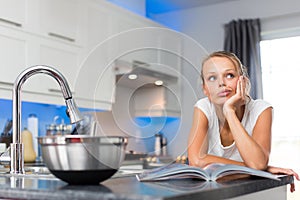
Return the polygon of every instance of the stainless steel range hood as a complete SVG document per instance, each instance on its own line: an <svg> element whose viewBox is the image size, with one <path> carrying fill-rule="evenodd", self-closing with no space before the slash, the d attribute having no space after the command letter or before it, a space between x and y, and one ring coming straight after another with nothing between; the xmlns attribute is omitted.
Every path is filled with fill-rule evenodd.
<svg viewBox="0 0 300 200"><path fill-rule="evenodd" d="M180 105L180 92L178 80L178 77L173 75L154 70L161 66L155 66L137 61L131 63L121 60L120 60L115 63L116 85L116 99L113 108L119 112L124 113L130 113L134 116L179 116L181 112ZM136 79L132 80L127 77L134 74L137 75ZM164 83L158 86L153 83L159 80Z"/></svg>
<svg viewBox="0 0 300 200"><path fill-rule="evenodd" d="M145 87L156 87L155 82L158 81L162 81L164 85L172 84L177 82L177 77L173 75L164 73L154 69L154 68L158 69L163 66L161 66L153 64L150 64L138 61L134 61L131 63L121 60L117 60L115 63L115 67L116 81L117 85L125 86L131 88L136 88L144 86ZM136 79L130 79L129 76L132 75L136 75Z"/></svg>

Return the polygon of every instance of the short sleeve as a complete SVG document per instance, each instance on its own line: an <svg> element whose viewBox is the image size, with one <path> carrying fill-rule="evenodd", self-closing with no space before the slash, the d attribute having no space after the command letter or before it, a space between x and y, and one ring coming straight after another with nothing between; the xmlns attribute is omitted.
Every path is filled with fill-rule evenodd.
<svg viewBox="0 0 300 200"><path fill-rule="evenodd" d="M212 114L211 115L212 110L212 108L211 110L212 105L207 97L205 98L203 98L197 101L194 107L195 107L201 110L206 116L209 121L210 121L210 117Z"/></svg>
<svg viewBox="0 0 300 200"><path fill-rule="evenodd" d="M252 119L256 122L258 117L260 116L262 112L268 108L273 108L271 104L268 102L264 100L260 99L256 99L250 106L249 104L249 109L253 114L254 112L253 117L254 115L255 119ZM272 111L272 116L273 114L273 109Z"/></svg>

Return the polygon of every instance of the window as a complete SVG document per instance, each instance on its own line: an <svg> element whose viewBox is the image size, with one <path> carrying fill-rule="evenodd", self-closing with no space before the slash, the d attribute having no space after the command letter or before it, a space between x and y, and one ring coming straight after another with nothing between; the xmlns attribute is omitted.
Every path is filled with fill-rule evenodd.
<svg viewBox="0 0 300 200"><path fill-rule="evenodd" d="M300 156L298 156L300 151L300 131L299 127L300 119L299 114L300 116L300 36L296 37L293 37L269 40L261 41L261 56L264 99L272 104L274 108L274 114L272 140L272 151L270 160L270 164L285 167L292 168L299 172L300 170Z"/></svg>
<svg viewBox="0 0 300 200"><path fill-rule="evenodd" d="M294 137L300 138L300 129L298 128L300 111L300 36L298 37L294 37L262 41L261 46L262 75L263 79L263 91L264 99L268 101L274 105L274 110L273 137L282 139Z"/></svg>

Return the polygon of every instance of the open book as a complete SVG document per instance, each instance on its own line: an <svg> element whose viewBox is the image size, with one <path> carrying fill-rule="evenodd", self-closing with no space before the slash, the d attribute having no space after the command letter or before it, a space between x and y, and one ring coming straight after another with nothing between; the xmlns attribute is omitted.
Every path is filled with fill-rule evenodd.
<svg viewBox="0 0 300 200"><path fill-rule="evenodd" d="M277 180L281 180L277 176L267 172L246 167L237 165L222 164L216 163L211 164L202 169L203 168L193 167L185 164L173 163L172 164L153 169L144 172L136 175L137 179L140 181L155 181L171 179L193 178L202 179L208 181L215 181L220 178L225 176L237 174L244 174L254 176L262 177Z"/></svg>

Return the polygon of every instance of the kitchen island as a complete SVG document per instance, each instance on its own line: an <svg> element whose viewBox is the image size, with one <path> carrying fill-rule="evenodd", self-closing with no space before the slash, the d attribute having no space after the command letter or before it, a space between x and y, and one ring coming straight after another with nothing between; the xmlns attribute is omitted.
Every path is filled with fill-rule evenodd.
<svg viewBox="0 0 300 200"><path fill-rule="evenodd" d="M287 185L293 181L293 176L280 176L281 181L274 180L255 177L248 177L238 178L234 177L216 182L208 182L190 179L153 182L138 182L134 174L122 175L118 174L96 186L81 185L70 185L56 178L52 175L20 175L0 174L0 199L83 199L87 200L98 199L122 199L126 200L147 199L211 199L286 199Z"/></svg>

